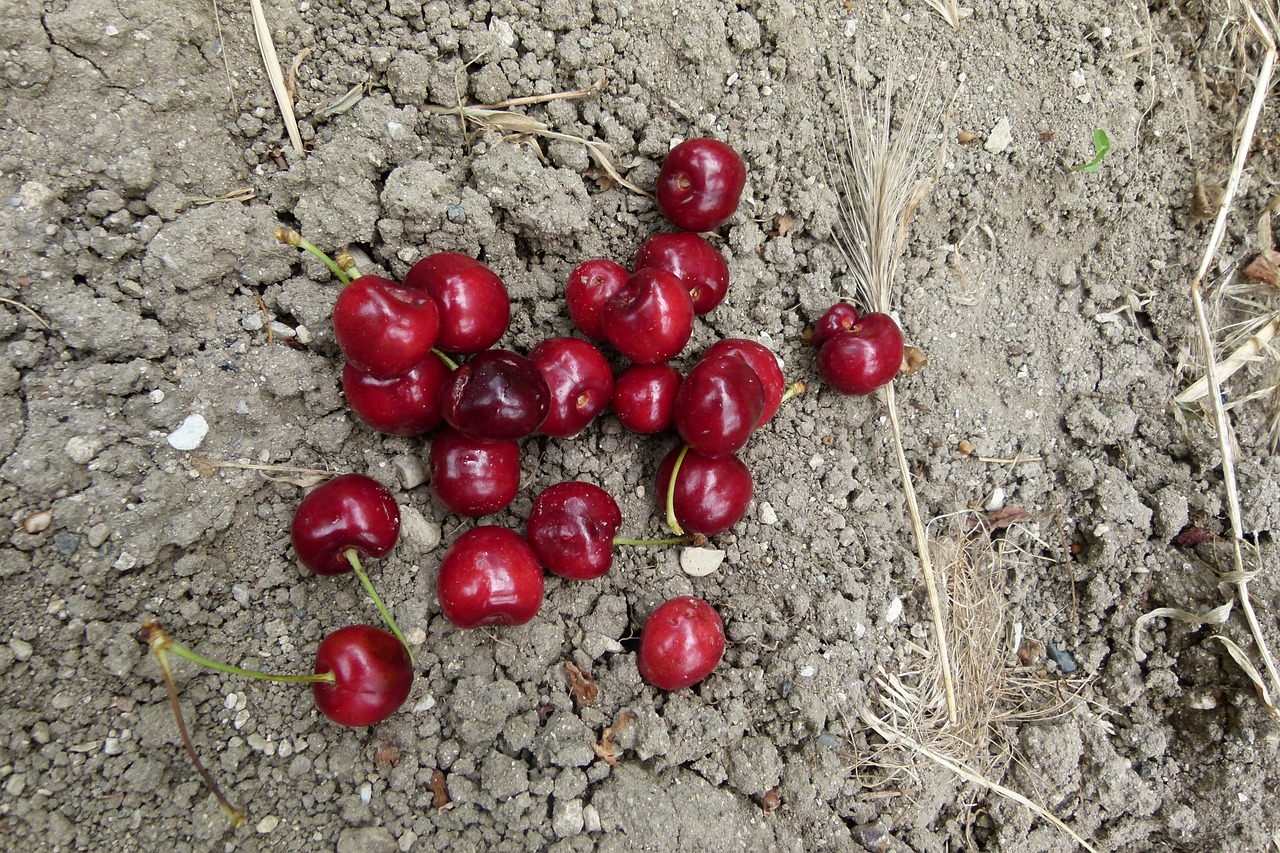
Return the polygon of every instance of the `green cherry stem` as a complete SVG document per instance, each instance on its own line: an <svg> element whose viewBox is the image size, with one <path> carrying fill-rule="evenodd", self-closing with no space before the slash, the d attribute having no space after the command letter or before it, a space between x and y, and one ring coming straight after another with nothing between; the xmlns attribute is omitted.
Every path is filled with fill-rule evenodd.
<svg viewBox="0 0 1280 853"><path fill-rule="evenodd" d="M458 369L458 364L444 352L437 348L433 348L431 351L448 367L450 371L454 371Z"/></svg>
<svg viewBox="0 0 1280 853"><path fill-rule="evenodd" d="M290 228L280 228L275 233L275 238L282 243L306 251L319 259L326 264L335 275L345 285L350 283L351 279L334 260L313 244L303 238L299 232Z"/></svg>
<svg viewBox="0 0 1280 853"><path fill-rule="evenodd" d="M348 251L344 249L338 253L335 260L338 266L345 272L349 274L352 280L361 277L362 273L359 270L353 257Z"/></svg>
<svg viewBox="0 0 1280 853"><path fill-rule="evenodd" d="M686 535L671 538L659 539L645 539L615 538L611 542L616 546L626 546L649 547L694 543L695 537Z"/></svg>
<svg viewBox="0 0 1280 853"><path fill-rule="evenodd" d="M332 672L291 675L275 674L246 669L207 658L175 642L167 636L159 626L149 622L144 627L144 632L148 631L148 625L154 625L154 632L147 638L153 652L158 651L166 655L171 653L202 666L226 673L252 679L291 684L323 683L336 684L336 675ZM153 638L156 631L160 639Z"/></svg>
<svg viewBox="0 0 1280 853"><path fill-rule="evenodd" d="M806 390L806 384L802 381L796 381L788 386L780 400L779 406L791 399L802 395Z"/></svg>
<svg viewBox="0 0 1280 853"><path fill-rule="evenodd" d="M413 654L405 638L391 614L371 582L360 561L358 552L354 549L347 549L344 553L358 578L392 632L402 644L409 656L411 664L414 664Z"/></svg>
<svg viewBox="0 0 1280 853"><path fill-rule="evenodd" d="M669 528L679 536L684 536L684 531L676 518L674 508L674 496L678 474L686 455L690 448L686 443L682 448L675 461L671 472L667 489L666 502L666 521Z"/></svg>

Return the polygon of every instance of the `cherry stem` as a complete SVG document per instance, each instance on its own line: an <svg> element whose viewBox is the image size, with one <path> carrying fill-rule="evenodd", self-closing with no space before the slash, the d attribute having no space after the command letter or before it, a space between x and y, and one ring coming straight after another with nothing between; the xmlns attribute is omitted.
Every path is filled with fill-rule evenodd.
<svg viewBox="0 0 1280 853"><path fill-rule="evenodd" d="M452 372L458 369L458 364L444 352L437 348L433 348L432 351Z"/></svg>
<svg viewBox="0 0 1280 853"><path fill-rule="evenodd" d="M359 270L353 257L348 251L344 249L337 254L336 261L337 265L344 271L350 274L352 280L359 278L362 274Z"/></svg>
<svg viewBox="0 0 1280 853"><path fill-rule="evenodd" d="M662 539L642 539L616 538L612 539L612 544L616 546L632 546L641 547L662 546L691 543L695 541L695 537L687 535L682 536Z"/></svg>
<svg viewBox="0 0 1280 853"><path fill-rule="evenodd" d="M275 233L276 239L283 244L304 250L316 257L326 264L335 275L345 285L350 283L351 279L334 260L313 244L303 238L299 232L294 229L286 228L280 228Z"/></svg>
<svg viewBox="0 0 1280 853"><path fill-rule="evenodd" d="M200 760L186 726L168 658L168 652L172 646L172 642L158 623L149 621L143 624L142 633L161 671L182 744L198 774L235 827L243 825L246 820L243 811L231 804Z"/></svg>
<svg viewBox="0 0 1280 853"><path fill-rule="evenodd" d="M246 669L205 657L173 641L155 624L155 630L159 632L159 639L153 638L147 639L153 651L159 650L165 654L172 653L201 666L226 673L257 680L263 680L289 684L302 684L317 683L336 684L336 675L332 672L290 675L270 673Z"/></svg>
<svg viewBox="0 0 1280 853"><path fill-rule="evenodd" d="M344 553L358 578L392 632L402 644L409 655L411 665L414 664L413 654L405 638L388 609L374 587L367 574L363 568L357 550L348 548Z"/></svg>
<svg viewBox="0 0 1280 853"><path fill-rule="evenodd" d="M666 502L666 521L669 528L679 536L684 536L684 531L676 518L674 508L674 497L678 473L690 447L686 444L682 448L675 461L671 472L667 489Z"/></svg>
<svg viewBox="0 0 1280 853"><path fill-rule="evenodd" d="M802 381L796 381L788 386L780 400L779 404L784 403L791 399L802 395L806 390L806 384Z"/></svg>

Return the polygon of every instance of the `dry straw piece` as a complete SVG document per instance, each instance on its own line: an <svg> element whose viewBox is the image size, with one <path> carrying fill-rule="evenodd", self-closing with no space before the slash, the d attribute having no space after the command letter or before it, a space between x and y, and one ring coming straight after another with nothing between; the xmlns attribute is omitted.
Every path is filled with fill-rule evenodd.
<svg viewBox="0 0 1280 853"><path fill-rule="evenodd" d="M261 0L250 0L251 10L255 34L260 53L292 145L298 155L305 154L293 107L293 101L290 95L261 2Z"/></svg>

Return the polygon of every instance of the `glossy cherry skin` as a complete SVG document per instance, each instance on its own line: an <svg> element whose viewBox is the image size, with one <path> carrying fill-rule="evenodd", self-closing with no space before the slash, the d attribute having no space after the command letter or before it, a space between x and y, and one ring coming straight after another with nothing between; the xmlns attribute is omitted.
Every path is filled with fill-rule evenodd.
<svg viewBox="0 0 1280 853"><path fill-rule="evenodd" d="M605 336L601 322L601 311L606 300L625 284L630 275L622 265L608 259L591 259L575 267L568 277L565 296L570 317L577 328L585 335L596 340L603 340Z"/></svg>
<svg viewBox="0 0 1280 853"><path fill-rule="evenodd" d="M346 474L329 481L311 491L303 498L294 514L291 527L292 544L299 560L307 569L318 575L338 575L353 570L344 552L352 548L363 556L382 557L389 553L397 541L400 529L400 514L395 500L390 491L376 480L361 474Z"/></svg>
<svg viewBox="0 0 1280 853"><path fill-rule="evenodd" d="M659 268L647 268L635 272L623 287L613 294L605 303L602 310L602 324L606 338L624 356L636 363L657 363L667 361L680 353L692 335L695 314L691 297L683 281L670 272Z"/></svg>
<svg viewBox="0 0 1280 853"><path fill-rule="evenodd" d="M691 596L682 596L665 602L648 617L642 630L637 662L641 676L653 686L670 691L686 688L706 678L722 659L725 648L725 635L722 621L713 607L704 600Z"/></svg>
<svg viewBox="0 0 1280 853"><path fill-rule="evenodd" d="M476 517L498 512L510 504L518 492L520 473L519 444L513 440L493 441L472 437L447 426L433 437L429 453L429 463L432 489L442 504L450 511L460 515Z"/></svg>
<svg viewBox="0 0 1280 853"><path fill-rule="evenodd" d="M753 488L752 478L745 464L735 456L712 458L691 449L686 454L677 477L673 498L674 514L685 533L714 536L730 528L742 518L751 500ZM676 446L661 462L657 474L656 498L659 509L665 511L670 476L681 447Z"/></svg>
<svg viewBox="0 0 1280 853"><path fill-rule="evenodd" d="M521 438L534 432L542 426L550 410L551 396L547 383L538 367L525 357L507 350L485 350L446 377L440 393L440 402L444 420L457 429L480 438L503 440Z"/></svg>
<svg viewBox="0 0 1280 853"><path fill-rule="evenodd" d="M675 410L675 428L686 443L703 454L714 457L731 455L744 446L759 422L765 406L765 395L763 386L754 370L742 359L731 356L713 356L699 361L686 376L677 395Z"/></svg>
<svg viewBox="0 0 1280 853"><path fill-rule="evenodd" d="M667 362L656 364L632 364L616 376L612 404L615 415L623 426L630 431L639 434L656 434L670 429L674 426L675 402L683 378L679 371Z"/></svg>
<svg viewBox="0 0 1280 853"><path fill-rule="evenodd" d="M440 315L440 329L436 346L448 353L474 354L493 346L506 331L510 318L509 295L501 279L481 262L462 254L445 252L430 255L416 262L405 275L405 286L425 290L436 302Z"/></svg>
<svg viewBox="0 0 1280 853"><path fill-rule="evenodd" d="M356 415L370 427L385 434L408 436L421 435L437 427L441 422L440 391L450 371L435 354L430 354L405 375L388 379L380 379L361 372L349 363L344 366L342 377L343 390L349 404Z"/></svg>
<svg viewBox="0 0 1280 853"><path fill-rule="evenodd" d="M830 307L819 319L814 325L811 331L809 342L812 346L820 347L828 340L838 334L852 330L859 320L859 313L854 305L846 302L839 302Z"/></svg>
<svg viewBox="0 0 1280 853"><path fill-rule="evenodd" d="M747 363L756 374L761 383L765 396L765 406L758 423L757 428L765 423L776 413L786 389L787 383L777 356L765 346L755 341L739 338L729 338L714 343L703 352L702 359L720 356L736 357Z"/></svg>
<svg viewBox="0 0 1280 853"><path fill-rule="evenodd" d="M736 211L745 185L746 173L742 160L732 148L720 141L706 138L693 138L680 143L669 152L660 170L655 190L657 203L664 215L676 226L688 231L699 232L714 230L724 224Z"/></svg>
<svg viewBox="0 0 1280 853"><path fill-rule="evenodd" d="M579 434L610 402L614 388L614 379L611 367L599 349L589 342L574 338L560 337L543 340L530 351L528 358L540 371L550 391L550 410L540 429L544 435L561 438L571 438Z"/></svg>
<svg viewBox="0 0 1280 853"><path fill-rule="evenodd" d="M328 718L341 725L352 727L368 726L390 717L407 700L414 677L414 671L407 649L393 634L369 625L353 625L338 630L327 636L318 646L314 673L334 672L336 684L313 683L313 694L317 707Z"/></svg>
<svg viewBox="0 0 1280 853"><path fill-rule="evenodd" d="M729 284L729 269L724 257L706 240L697 233L683 232L654 234L643 243L634 260L633 268L637 270L647 267L658 267L670 271L685 282L693 302L695 314L703 316L716 307L725 297Z"/></svg>
<svg viewBox="0 0 1280 853"><path fill-rule="evenodd" d="M377 276L363 275L344 287L335 304L333 315L335 337L348 362L364 373L384 378L403 375L424 359L437 342L440 329L440 317L436 303L429 294Z"/></svg>
<svg viewBox="0 0 1280 853"><path fill-rule="evenodd" d="M603 489L593 484L575 481L558 483L547 488L536 498L526 524L526 538L544 569L562 577L575 580L589 580L603 576L611 567L613 556L613 540L623 520L617 502Z"/></svg>
<svg viewBox="0 0 1280 853"><path fill-rule="evenodd" d="M466 532L451 545L441 562L437 577L437 591L442 612L451 623L460 628L470 628L493 625L520 625L529 622L539 610L543 599L544 575L535 553L526 541L516 532L499 526L481 526Z"/></svg>
<svg viewBox="0 0 1280 853"><path fill-rule="evenodd" d="M826 383L839 392L851 395L867 395L890 382L900 369L904 351L904 339L900 328L889 314L877 313L863 314L849 331L836 334L825 342L819 350L817 360L818 373Z"/></svg>

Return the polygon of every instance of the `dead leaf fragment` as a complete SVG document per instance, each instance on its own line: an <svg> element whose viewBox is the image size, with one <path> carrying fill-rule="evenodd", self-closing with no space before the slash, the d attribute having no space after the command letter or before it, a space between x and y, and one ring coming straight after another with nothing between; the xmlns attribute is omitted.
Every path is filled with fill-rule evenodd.
<svg viewBox="0 0 1280 853"><path fill-rule="evenodd" d="M374 754L374 762L380 767L395 767L399 760L400 752L398 748L395 744L383 742L376 747Z"/></svg>
<svg viewBox="0 0 1280 853"><path fill-rule="evenodd" d="M1034 639L1028 638L1022 642L1017 651L1017 656L1021 664L1025 666L1033 666L1039 664L1044 658L1045 650L1043 644Z"/></svg>
<svg viewBox="0 0 1280 853"><path fill-rule="evenodd" d="M782 214L772 219L772 227L768 232L771 237L786 237L794 227L796 220L788 214Z"/></svg>
<svg viewBox="0 0 1280 853"><path fill-rule="evenodd" d="M1274 250L1270 250L1257 255L1241 272L1247 277L1276 287L1278 278L1277 274L1280 270L1280 251Z"/></svg>
<svg viewBox="0 0 1280 853"><path fill-rule="evenodd" d="M1013 524L1033 518L1032 514L1020 507L1014 506L1006 506L989 514L983 519L971 519L969 526L970 535L980 530L990 532L1006 528Z"/></svg>
<svg viewBox="0 0 1280 853"><path fill-rule="evenodd" d="M957 135L957 143L963 145L968 144L978 139L978 135L966 130L960 130Z"/></svg>
<svg viewBox="0 0 1280 853"><path fill-rule="evenodd" d="M591 674L585 671L572 662L566 661L564 667L568 677L570 689L576 702L579 706L588 706L598 698L598 689Z"/></svg>
<svg viewBox="0 0 1280 853"><path fill-rule="evenodd" d="M900 373L904 376L911 376L923 369L928 364L928 360L923 351L916 347L907 345L904 349Z"/></svg>
<svg viewBox="0 0 1280 853"><path fill-rule="evenodd" d="M763 814L767 817L773 814L781 804L781 796L779 792L779 788L776 786L755 797L756 801L762 810Z"/></svg>
<svg viewBox="0 0 1280 853"><path fill-rule="evenodd" d="M1172 540L1175 545L1185 548L1192 548L1216 538L1216 534L1206 528L1195 525L1187 525Z"/></svg>
<svg viewBox="0 0 1280 853"><path fill-rule="evenodd" d="M447 789L447 785L445 776L441 770L436 767L433 771L428 787L432 792L432 807L438 809L443 809L451 807L452 801Z"/></svg>
<svg viewBox="0 0 1280 853"><path fill-rule="evenodd" d="M620 766L615 753L616 744L615 740L617 735L627 724L635 719L635 715L630 712L623 712L618 718L617 722L603 731L599 742L592 745L593 750L597 756L613 767Z"/></svg>

